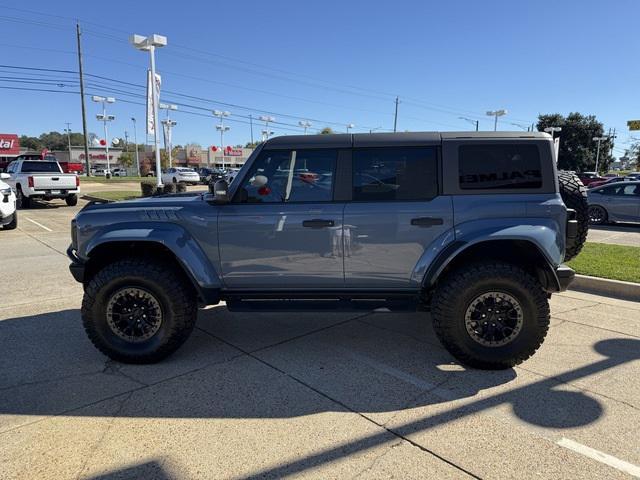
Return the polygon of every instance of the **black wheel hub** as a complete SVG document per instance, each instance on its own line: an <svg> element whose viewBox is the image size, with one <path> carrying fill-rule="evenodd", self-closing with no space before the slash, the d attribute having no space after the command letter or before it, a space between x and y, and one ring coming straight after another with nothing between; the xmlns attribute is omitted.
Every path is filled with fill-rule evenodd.
<svg viewBox="0 0 640 480"><path fill-rule="evenodd" d="M465 316L465 328L472 339L483 346L494 347L506 345L515 339L522 329L523 323L523 315L522 308L517 300L510 295L502 292L488 292L475 298L468 306Z"/></svg>
<svg viewBox="0 0 640 480"><path fill-rule="evenodd" d="M589 208L589 217L591 222L596 223L602 223L604 219L604 213L602 209L596 206L593 206Z"/></svg>
<svg viewBox="0 0 640 480"><path fill-rule="evenodd" d="M107 322L111 330L119 337L129 342L137 343L147 340L157 333L162 323L162 311L158 300L149 292L143 289L132 287L128 287L116 291L111 297L107 305Z"/></svg>

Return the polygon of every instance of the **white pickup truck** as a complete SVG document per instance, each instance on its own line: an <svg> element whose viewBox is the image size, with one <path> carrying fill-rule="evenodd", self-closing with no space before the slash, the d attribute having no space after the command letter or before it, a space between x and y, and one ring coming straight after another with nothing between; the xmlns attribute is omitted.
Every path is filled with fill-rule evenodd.
<svg viewBox="0 0 640 480"><path fill-rule="evenodd" d="M64 199L68 206L75 206L78 201L78 193L80 192L79 179L75 174L65 174L57 161L43 160L15 160L8 165L6 173L10 175L9 179L5 180L13 189L16 195L18 208L29 208L33 199L39 199L50 200L56 198Z"/></svg>

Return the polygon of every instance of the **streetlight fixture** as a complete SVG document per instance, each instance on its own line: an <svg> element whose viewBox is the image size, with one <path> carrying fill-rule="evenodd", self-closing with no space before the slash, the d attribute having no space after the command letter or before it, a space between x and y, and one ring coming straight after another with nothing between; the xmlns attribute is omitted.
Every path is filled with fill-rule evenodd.
<svg viewBox="0 0 640 480"><path fill-rule="evenodd" d="M274 134L274 131L266 130L268 129L263 129L261 133L262 133L262 140L263 142L267 140L269 137L270 136Z"/></svg>
<svg viewBox="0 0 640 480"><path fill-rule="evenodd" d="M269 130L268 124L276 121L275 117L273 117L268 115L264 115L259 117L259 121L260 120L265 122L265 128L262 132L263 139L261 140L265 141L268 140L269 136L274 134L273 133L275 132Z"/></svg>
<svg viewBox="0 0 640 480"><path fill-rule="evenodd" d="M352 123L348 123L346 126L346 133L348 134L350 129L354 128L356 126Z"/></svg>
<svg viewBox="0 0 640 480"><path fill-rule="evenodd" d="M178 109L177 105L160 103L159 108L167 111L166 119L162 121L164 137L165 151L167 152L169 167L172 167L172 135L171 137L172 128L178 123L170 119L170 111L173 110L174 111Z"/></svg>
<svg viewBox="0 0 640 480"><path fill-rule="evenodd" d="M474 120L470 118L464 117L458 117L459 119L464 120L474 125L475 125L475 131L478 131L479 129L479 120Z"/></svg>
<svg viewBox="0 0 640 480"><path fill-rule="evenodd" d="M158 120L159 114L158 110L159 102L159 90L156 85L155 52L155 47L163 47L167 45L167 38L161 35L153 34L147 37L135 34L130 37L130 43L139 50L144 51L148 51L150 55L150 62L152 94L154 124L154 139L156 166L157 186L162 188L161 169L161 164L159 146L159 137Z"/></svg>
<svg viewBox="0 0 640 480"><path fill-rule="evenodd" d="M494 118L494 131L497 131L497 127L498 117L504 116L508 113L507 110L501 109L499 110L491 111L487 111L486 114L488 116L493 116Z"/></svg>
<svg viewBox="0 0 640 480"><path fill-rule="evenodd" d="M131 121L133 122L134 136L134 143L135 147L136 161L138 176L141 174L140 169L139 154L138 149L137 138L136 119L135 117L131 117Z"/></svg>
<svg viewBox="0 0 640 480"><path fill-rule="evenodd" d="M304 128L304 135L308 134L307 133L307 129L311 127L312 125L312 123L306 120L304 121L300 121L299 120L298 125Z"/></svg>
<svg viewBox="0 0 640 480"><path fill-rule="evenodd" d="M106 97L94 95L92 97L92 101L102 104L102 114L97 114L96 116L97 120L103 122L104 132L105 152L107 164L107 168L105 172L105 177L109 179L111 175L110 168L109 148L108 127L108 122L116 120L114 115L108 115L106 112L106 104L112 104L116 101L114 97Z"/></svg>
<svg viewBox="0 0 640 480"><path fill-rule="evenodd" d="M544 132L551 134L552 138L554 138L555 131L556 132L560 132L562 129L562 127L546 127L545 129L544 127Z"/></svg>
<svg viewBox="0 0 640 480"><path fill-rule="evenodd" d="M599 161L600 149L601 142L609 140L609 136L601 136L599 137L593 137L593 141L597 141L597 151L595 169L595 173L598 174Z"/></svg>

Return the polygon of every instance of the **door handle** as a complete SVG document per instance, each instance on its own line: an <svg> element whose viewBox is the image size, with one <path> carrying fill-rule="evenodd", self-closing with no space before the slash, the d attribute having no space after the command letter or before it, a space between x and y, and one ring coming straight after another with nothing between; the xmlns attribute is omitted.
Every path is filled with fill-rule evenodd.
<svg viewBox="0 0 640 480"><path fill-rule="evenodd" d="M424 217L420 217L411 219L411 225L423 227L427 227L439 225L443 225L443 218Z"/></svg>
<svg viewBox="0 0 640 480"><path fill-rule="evenodd" d="M336 223L332 220L318 219L314 219L310 220L304 220L302 223L303 227L310 228L316 228L333 227Z"/></svg>

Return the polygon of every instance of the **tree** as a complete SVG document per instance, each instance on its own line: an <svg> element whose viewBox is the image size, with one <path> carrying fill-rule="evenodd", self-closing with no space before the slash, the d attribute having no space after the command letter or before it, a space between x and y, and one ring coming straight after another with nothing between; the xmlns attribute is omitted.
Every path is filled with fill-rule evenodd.
<svg viewBox="0 0 640 480"><path fill-rule="evenodd" d="M254 149L258 146L260 142L256 141L252 142L247 142L244 148L250 148Z"/></svg>
<svg viewBox="0 0 640 480"><path fill-rule="evenodd" d="M594 115L583 115L577 112L573 112L566 117L558 113L539 116L537 127L538 131L544 131L545 128L554 126L562 128L561 132L554 134L560 138L560 147L558 159L558 168L563 170L586 171L595 170L597 142L593 141L593 137L600 137L604 135L604 128L602 123L598 121ZM602 141L600 147L600 155L599 170L606 172L612 160L609 141Z"/></svg>
<svg viewBox="0 0 640 480"><path fill-rule="evenodd" d="M319 132L322 134L332 134L334 133L331 127L325 127Z"/></svg>
<svg viewBox="0 0 640 480"><path fill-rule="evenodd" d="M168 168L169 164L169 158L168 153L163 148L160 152L160 154L161 168L164 169Z"/></svg>
<svg viewBox="0 0 640 480"><path fill-rule="evenodd" d="M134 162L134 156L132 153L128 152L122 152L119 157L119 163L125 167L132 167Z"/></svg>
<svg viewBox="0 0 640 480"><path fill-rule="evenodd" d="M35 137L30 137L25 135L21 135L19 139L20 147L29 150L39 151L42 150L43 146L39 138Z"/></svg>

